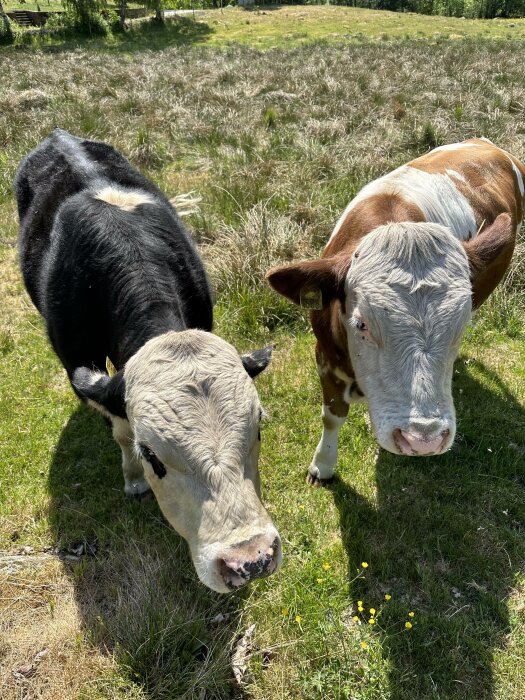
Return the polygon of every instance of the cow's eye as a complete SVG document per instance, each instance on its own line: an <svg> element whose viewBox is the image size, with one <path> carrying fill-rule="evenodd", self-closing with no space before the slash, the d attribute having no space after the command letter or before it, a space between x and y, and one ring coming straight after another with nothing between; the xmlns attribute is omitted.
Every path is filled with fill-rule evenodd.
<svg viewBox="0 0 525 700"><path fill-rule="evenodd" d="M139 445L139 450L142 457L144 459L150 464L155 474L160 478L166 476L166 469L164 465L150 448L141 442Z"/></svg>
<svg viewBox="0 0 525 700"><path fill-rule="evenodd" d="M369 331L368 327L366 323L362 318L361 316L353 316L350 322L353 327L359 332L363 333L367 333Z"/></svg>
<svg viewBox="0 0 525 700"><path fill-rule="evenodd" d="M355 330L355 331L361 338L363 340L374 342L370 332L369 327L365 319L361 315L358 311L356 311L350 321L350 323Z"/></svg>

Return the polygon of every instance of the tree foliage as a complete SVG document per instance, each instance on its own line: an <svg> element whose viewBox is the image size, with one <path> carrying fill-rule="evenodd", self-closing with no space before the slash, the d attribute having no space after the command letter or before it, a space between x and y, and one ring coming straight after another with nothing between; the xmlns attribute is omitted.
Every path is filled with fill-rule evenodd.
<svg viewBox="0 0 525 700"><path fill-rule="evenodd" d="M108 28L100 12L106 8L106 0L62 0L64 6L66 10L72 16L74 28L81 33L94 34L107 34Z"/></svg>
<svg viewBox="0 0 525 700"><path fill-rule="evenodd" d="M509 18L525 16L525 0L330 0L334 4L349 5L374 9L397 11L407 11L430 15L441 15L462 17L491 19L497 17Z"/></svg>
<svg viewBox="0 0 525 700"><path fill-rule="evenodd" d="M12 41L14 37L14 33L13 31L8 17L4 10L2 2L0 0L0 43L7 43Z"/></svg>

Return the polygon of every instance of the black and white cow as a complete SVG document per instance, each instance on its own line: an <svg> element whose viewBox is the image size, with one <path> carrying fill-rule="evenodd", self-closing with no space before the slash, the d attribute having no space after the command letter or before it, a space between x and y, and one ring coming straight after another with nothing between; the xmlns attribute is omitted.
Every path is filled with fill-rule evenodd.
<svg viewBox="0 0 525 700"><path fill-rule="evenodd" d="M258 468L261 407L252 379L270 362L271 347L240 357L231 345L212 334L212 303L209 284L203 264L178 215L162 193L108 144L81 139L57 129L22 161L14 183L20 220L19 250L21 267L28 293L45 320L49 338L77 394L111 420L114 437L122 451L125 493L139 497L151 488L167 520L188 542L198 575L207 586L222 593L240 587L251 579L271 574L279 567L282 556L279 536L261 502ZM118 371L111 377L105 372L107 357Z"/></svg>

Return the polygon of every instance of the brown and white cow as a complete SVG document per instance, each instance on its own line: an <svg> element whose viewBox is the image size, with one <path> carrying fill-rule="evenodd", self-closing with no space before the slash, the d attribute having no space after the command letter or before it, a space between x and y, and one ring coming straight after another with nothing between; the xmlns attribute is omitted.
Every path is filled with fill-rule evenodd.
<svg viewBox="0 0 525 700"><path fill-rule="evenodd" d="M443 453L452 445L455 434L455 414L451 390L453 363L458 353L461 337L472 313L496 287L509 265L523 215L525 168L518 160L486 139L471 139L461 143L442 146L368 184L352 200L338 222L321 258L271 269L267 276L272 287L293 302L314 308L310 316L317 340L316 355L323 396L323 432L308 472L308 481L314 485L332 477L337 458L338 431L346 419L350 402L367 399L373 428L380 446L396 454L420 456Z"/></svg>

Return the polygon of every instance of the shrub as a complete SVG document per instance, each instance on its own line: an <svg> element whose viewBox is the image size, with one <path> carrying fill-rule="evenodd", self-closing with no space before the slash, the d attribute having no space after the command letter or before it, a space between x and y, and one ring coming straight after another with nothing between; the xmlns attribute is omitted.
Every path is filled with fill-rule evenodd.
<svg viewBox="0 0 525 700"><path fill-rule="evenodd" d="M11 24L7 16L2 10L0 5L0 44L4 44L11 43L14 39L14 32L12 28Z"/></svg>
<svg viewBox="0 0 525 700"><path fill-rule="evenodd" d="M109 32L108 22L100 13L105 4L102 0L64 0L64 4L68 15L65 19L65 27L71 28L77 33L91 35L107 35Z"/></svg>

